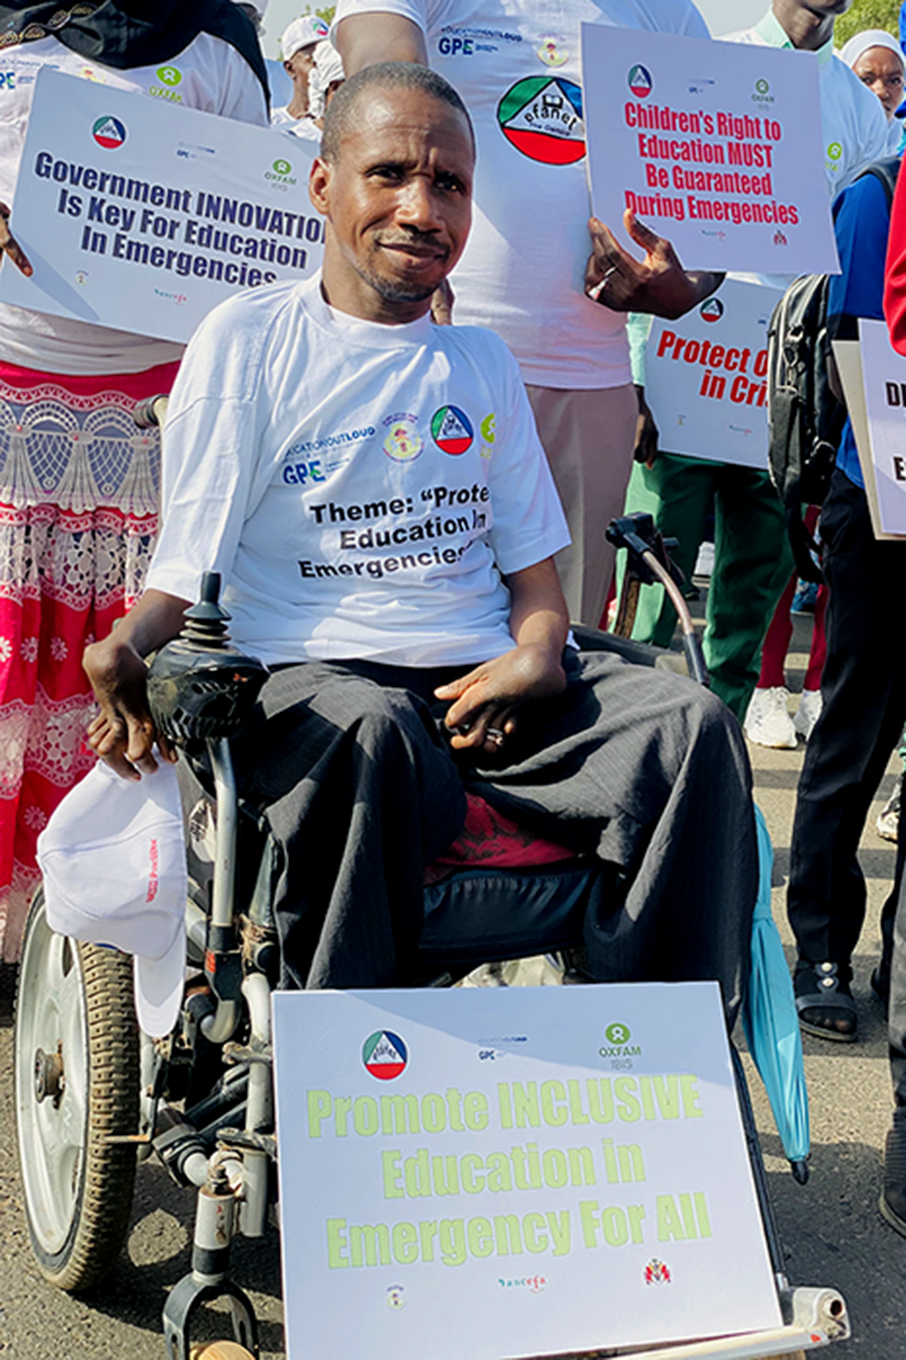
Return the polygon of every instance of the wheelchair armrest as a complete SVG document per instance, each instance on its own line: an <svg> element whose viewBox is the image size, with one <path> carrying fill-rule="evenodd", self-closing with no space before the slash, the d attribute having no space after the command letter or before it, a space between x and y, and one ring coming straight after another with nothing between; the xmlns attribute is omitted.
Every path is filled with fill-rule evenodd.
<svg viewBox="0 0 906 1360"><path fill-rule="evenodd" d="M573 623L570 628L581 651L613 652L633 664L654 668L661 657L665 654L663 650L649 645L579 624Z"/></svg>

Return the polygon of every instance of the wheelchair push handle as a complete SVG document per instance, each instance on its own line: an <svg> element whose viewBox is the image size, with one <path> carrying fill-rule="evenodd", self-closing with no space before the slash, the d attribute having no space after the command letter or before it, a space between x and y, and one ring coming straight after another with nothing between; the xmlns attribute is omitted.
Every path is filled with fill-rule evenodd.
<svg viewBox="0 0 906 1360"><path fill-rule="evenodd" d="M704 658L701 641L696 632L688 606L680 588L683 579L682 574L671 561L667 552L667 545L655 526L651 514L638 512L611 520L605 532L609 542L618 549L627 549L630 569L645 584L662 584L679 616L684 652L690 677L703 687L710 688L710 678Z"/></svg>

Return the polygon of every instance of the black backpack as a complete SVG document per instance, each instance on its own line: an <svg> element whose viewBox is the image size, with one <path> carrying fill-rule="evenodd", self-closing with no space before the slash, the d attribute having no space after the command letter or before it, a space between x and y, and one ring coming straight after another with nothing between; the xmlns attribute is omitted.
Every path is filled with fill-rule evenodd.
<svg viewBox="0 0 906 1360"><path fill-rule="evenodd" d="M831 390L827 370L831 341L827 325L828 275L808 275L794 281L775 308L769 324L768 341L769 468L772 480L783 504L789 538L800 578L819 582L824 579L816 560L817 545L804 525L802 506L822 504L827 494L846 417L846 410ZM889 210L892 204L900 163L899 155L874 163L862 173L874 175L884 186Z"/></svg>

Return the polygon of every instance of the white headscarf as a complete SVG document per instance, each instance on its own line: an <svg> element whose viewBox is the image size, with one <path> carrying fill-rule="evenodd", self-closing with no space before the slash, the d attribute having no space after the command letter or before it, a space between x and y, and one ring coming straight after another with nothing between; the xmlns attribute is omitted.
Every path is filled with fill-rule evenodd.
<svg viewBox="0 0 906 1360"><path fill-rule="evenodd" d="M885 30L875 29L868 29L854 36L844 45L839 54L842 60L852 69L863 54L874 47L883 47L897 54L906 69L906 60L898 40Z"/></svg>

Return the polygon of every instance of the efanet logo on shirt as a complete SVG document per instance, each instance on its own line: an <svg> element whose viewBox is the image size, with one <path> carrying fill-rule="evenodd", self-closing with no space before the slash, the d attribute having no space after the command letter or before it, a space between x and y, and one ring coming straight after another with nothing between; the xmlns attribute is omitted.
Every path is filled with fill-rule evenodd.
<svg viewBox="0 0 906 1360"><path fill-rule="evenodd" d="M431 431L433 439L442 452L455 456L459 456L467 452L473 443L474 433L471 423L465 413L456 406L448 405L438 409L433 416L431 422Z"/></svg>
<svg viewBox="0 0 906 1360"><path fill-rule="evenodd" d="M501 100L497 112L498 123L505 137L521 153L532 160L551 165L572 164L582 159L586 151L581 88L575 82L559 77L540 76L523 78L511 87Z"/></svg>

